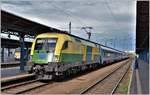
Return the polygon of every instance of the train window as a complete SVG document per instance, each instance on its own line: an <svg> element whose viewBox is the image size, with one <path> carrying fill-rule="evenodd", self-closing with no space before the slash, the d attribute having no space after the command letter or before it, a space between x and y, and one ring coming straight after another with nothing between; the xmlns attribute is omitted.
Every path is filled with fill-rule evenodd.
<svg viewBox="0 0 150 95"><path fill-rule="evenodd" d="M111 56L110 52L109 54L108 52L107 56Z"/></svg>
<svg viewBox="0 0 150 95"><path fill-rule="evenodd" d="M67 47L68 49L68 41L65 41L63 45L62 50L66 49Z"/></svg>

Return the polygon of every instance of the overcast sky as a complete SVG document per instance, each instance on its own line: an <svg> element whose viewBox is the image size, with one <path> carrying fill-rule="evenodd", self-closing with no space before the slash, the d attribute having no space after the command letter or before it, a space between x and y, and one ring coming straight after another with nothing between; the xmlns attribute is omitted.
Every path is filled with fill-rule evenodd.
<svg viewBox="0 0 150 95"><path fill-rule="evenodd" d="M83 27L88 26L93 27L91 39L93 41L97 41L97 42L102 44L106 44L109 46L114 47L121 50L134 50L135 48L135 30L136 8L136 1L134 0L2 0L2 4L1 7L2 9L15 14L45 25L59 29L68 31L68 27L70 20L72 23L72 34L82 37L87 39L87 34L80 28Z"/></svg>

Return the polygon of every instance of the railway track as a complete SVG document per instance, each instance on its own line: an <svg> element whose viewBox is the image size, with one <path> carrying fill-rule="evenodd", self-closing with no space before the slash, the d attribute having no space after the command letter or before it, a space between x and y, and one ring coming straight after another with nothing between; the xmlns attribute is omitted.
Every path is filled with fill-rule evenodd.
<svg viewBox="0 0 150 95"><path fill-rule="evenodd" d="M1 68L8 68L20 66L20 62L15 62L17 63L13 63L1 64Z"/></svg>
<svg viewBox="0 0 150 95"><path fill-rule="evenodd" d="M73 90L76 83L80 82L81 84L81 80L77 80L71 81L70 79L70 82L66 81L52 84L51 83L47 83L41 82L37 80L33 79L35 80L26 81L26 82L19 83L12 85L11 85L7 87L2 87L1 90L2 93L11 94L19 94L28 93L26 94L34 93L32 94L39 93L37 94L42 93L48 93L46 94L55 93L66 93L66 92L69 88L67 87L71 87L70 88L70 92L67 92L67 93L72 93ZM88 87L89 88L84 89L86 87L88 86L86 86L84 87L82 91L81 90L80 88L79 94L103 94L103 93L100 93L96 91L97 89L92 91L92 89L98 85L99 84L103 82L103 84L107 82L104 80L110 81L110 78L114 79L111 76L114 74L114 75L119 77L115 83L115 85L111 86L111 89L109 89L110 91L107 92L109 93L104 92L105 95L106 94L113 94L116 90L120 82L123 78L124 74L125 76L125 71L128 69L129 65L130 64L126 65L125 65L128 61L123 64L117 66L116 69L112 69L111 73L109 73L106 75L102 77L97 81ZM116 73L118 73L116 72L121 73L118 75L115 74ZM100 86L105 88L105 86L101 85ZM124 72L117 71L120 70ZM108 88L106 89L104 90L108 90ZM121 74L122 76L119 76ZM69 85L67 84L70 84L70 86ZM42 91L44 92L41 92Z"/></svg>
<svg viewBox="0 0 150 95"><path fill-rule="evenodd" d="M113 71L109 74L108 74L103 78L98 80L94 83L90 85L86 88L81 91L80 94L114 94L117 88L121 81L124 77L126 74L130 66L130 64L124 64L122 65Z"/></svg>
<svg viewBox="0 0 150 95"><path fill-rule="evenodd" d="M85 93L81 93L82 90L86 90L84 89L91 84L93 84L93 82L99 78L103 79L104 77L114 71L118 68L119 71L119 67L122 68L119 66L122 66L128 62L129 61L124 61L125 63L122 62L122 63L115 64L109 67L107 67L107 69L100 70L96 72L90 73L92 74L85 75L69 80L61 82L53 83L49 85L33 90L27 92L24 94L38 94L36 93L41 94L96 94L92 92L92 93L87 92ZM100 74L101 76L100 77L88 79L91 77L95 77L93 76L98 75L98 77L100 72L102 74ZM115 86L115 84L109 93L110 94L112 90ZM127 68L126 66L125 70ZM118 82L117 80L116 84ZM95 93L98 94L100 93ZM115 65L117 66L114 66Z"/></svg>
<svg viewBox="0 0 150 95"><path fill-rule="evenodd" d="M1 88L6 88L10 86L18 84L29 81L37 79L36 78L34 74L22 74L24 75L13 76L11 77L1 78Z"/></svg>
<svg viewBox="0 0 150 95"><path fill-rule="evenodd" d="M41 82L37 80L32 80L30 81L29 81L17 84L6 87L2 87L1 89L2 93L11 94L19 94L24 93L28 91L33 90L35 89L46 85L50 83Z"/></svg>
<svg viewBox="0 0 150 95"><path fill-rule="evenodd" d="M125 72L119 80L111 92L111 94L114 94L118 87L121 82L127 73L130 68L130 66L128 66L127 70Z"/></svg>

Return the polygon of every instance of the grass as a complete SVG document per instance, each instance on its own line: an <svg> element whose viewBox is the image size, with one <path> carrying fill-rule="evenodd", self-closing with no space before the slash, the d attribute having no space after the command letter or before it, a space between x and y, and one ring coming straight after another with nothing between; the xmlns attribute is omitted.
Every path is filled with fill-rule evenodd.
<svg viewBox="0 0 150 95"><path fill-rule="evenodd" d="M130 69L129 70L119 85L117 89L115 94L127 94L128 92L128 87L131 75L131 65L132 61L129 62L130 66Z"/></svg>
<svg viewBox="0 0 150 95"><path fill-rule="evenodd" d="M128 84L120 84L117 92L121 94L127 94L128 90Z"/></svg>

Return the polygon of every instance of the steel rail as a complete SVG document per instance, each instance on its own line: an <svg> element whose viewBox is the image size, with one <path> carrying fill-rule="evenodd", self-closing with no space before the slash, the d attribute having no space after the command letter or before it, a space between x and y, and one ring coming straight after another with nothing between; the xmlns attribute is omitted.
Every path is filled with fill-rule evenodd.
<svg viewBox="0 0 150 95"><path fill-rule="evenodd" d="M1 68L7 68L16 67L20 65L20 63L18 62L14 63L4 64L1 64Z"/></svg>
<svg viewBox="0 0 150 95"><path fill-rule="evenodd" d="M8 87L12 85L19 84L20 83L27 82L33 80L35 80L36 79L35 74L24 74L26 75L21 75L10 77L2 78L1 81L1 88L3 88L3 89ZM2 90L2 89L1 89L1 90Z"/></svg>
<svg viewBox="0 0 150 95"><path fill-rule="evenodd" d="M129 62L129 60L126 61L126 62L113 71L105 76L104 78L100 79L91 85L87 87L87 88L80 92L82 93L79 94L84 94L90 90L95 86L101 82L114 73L118 70L125 65L125 63Z"/></svg>
<svg viewBox="0 0 150 95"><path fill-rule="evenodd" d="M111 94L114 94L116 90L120 83L127 73L130 68L130 65L129 65L127 70L126 71L119 80L111 92Z"/></svg>
<svg viewBox="0 0 150 95"><path fill-rule="evenodd" d="M2 87L1 90L2 91L13 88L14 87L20 86L28 83L36 82L38 80L29 80L31 81L22 82L17 84L13 84L8 86Z"/></svg>
<svg viewBox="0 0 150 95"><path fill-rule="evenodd" d="M37 86L27 89L20 91L19 91L14 94L20 94L24 93L28 91L30 91L37 88L50 84L48 83L44 83L42 84L41 84Z"/></svg>
<svg viewBox="0 0 150 95"><path fill-rule="evenodd" d="M33 86L33 87L22 90L18 91L20 90L16 88L17 89L12 91L15 91L9 94L20 94L24 93L28 91L30 91L37 88L44 86L49 84L50 83L45 83L39 82L41 83L36 86ZM32 83L35 84L33 83L38 82L37 78L36 80L33 80L26 82L18 84L16 84L12 86L2 88L1 90L4 91L4 92L5 94L5 91L3 90L7 90L6 91L6 94L8 89L8 91L11 90L13 88L17 87L21 87L25 85L31 85Z"/></svg>

